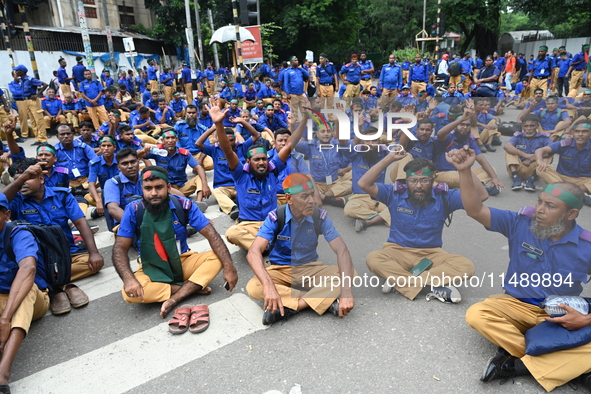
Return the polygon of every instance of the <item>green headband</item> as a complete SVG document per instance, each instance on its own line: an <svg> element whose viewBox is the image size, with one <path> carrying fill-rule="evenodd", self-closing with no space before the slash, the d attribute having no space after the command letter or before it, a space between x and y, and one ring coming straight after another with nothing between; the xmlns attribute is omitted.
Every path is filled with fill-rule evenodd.
<svg viewBox="0 0 591 394"><path fill-rule="evenodd" d="M102 137L99 142L101 145L104 142L109 142L116 146L116 142L114 138L110 136L107 135Z"/></svg>
<svg viewBox="0 0 591 394"><path fill-rule="evenodd" d="M177 136L177 135L176 131L172 130L168 130L162 134L163 137L170 136L178 137Z"/></svg>
<svg viewBox="0 0 591 394"><path fill-rule="evenodd" d="M546 51L548 50L548 47L546 46L541 46L540 45L539 50Z"/></svg>
<svg viewBox="0 0 591 394"><path fill-rule="evenodd" d="M49 146L39 146L37 149L37 155L40 152L47 151L51 152L55 157L56 153L56 150Z"/></svg>
<svg viewBox="0 0 591 394"><path fill-rule="evenodd" d="M247 154L247 158L249 158L257 154L261 153L266 155L267 154L267 150L263 147L257 147L249 150L248 150Z"/></svg>
<svg viewBox="0 0 591 394"><path fill-rule="evenodd" d="M574 128L577 128L581 126L584 128L590 129L591 131L591 123L584 121L580 123L579 123L574 126Z"/></svg>
<svg viewBox="0 0 591 394"><path fill-rule="evenodd" d="M160 179L164 180L167 184L169 182L168 177L167 175L162 172L155 170L149 170L145 172L144 171L142 178L144 180L145 180L153 176Z"/></svg>
<svg viewBox="0 0 591 394"><path fill-rule="evenodd" d="M312 181L307 181L307 182L287 188L284 189L284 192L291 195L301 193L310 190L314 189L314 185Z"/></svg>
<svg viewBox="0 0 591 394"><path fill-rule="evenodd" d="M558 97L549 97L548 96L547 101L553 101L557 102L559 101Z"/></svg>
<svg viewBox="0 0 591 394"><path fill-rule="evenodd" d="M544 192L549 194L561 200L571 207L579 210L583 207L584 203L578 198L569 192L562 188L552 184L549 184L545 187Z"/></svg>
<svg viewBox="0 0 591 394"><path fill-rule="evenodd" d="M408 170L406 172L406 176L407 178L411 176L422 176L433 177L433 173L430 169L426 168L423 168L415 172Z"/></svg>

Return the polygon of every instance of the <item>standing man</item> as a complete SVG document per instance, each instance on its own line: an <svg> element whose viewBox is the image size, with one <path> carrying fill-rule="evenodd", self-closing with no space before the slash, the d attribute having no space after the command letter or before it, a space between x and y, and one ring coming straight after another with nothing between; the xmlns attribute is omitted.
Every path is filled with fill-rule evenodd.
<svg viewBox="0 0 591 394"><path fill-rule="evenodd" d="M27 76L28 69L22 65L17 65L13 69L18 80L17 84L22 95L22 99L17 101L17 105L21 126L27 122L27 116L31 121L31 125L35 131L36 143L41 143L47 141L46 131L41 108L41 104L38 95L43 93L49 85L37 79ZM28 129L27 126L21 134L23 138L28 138Z"/></svg>
<svg viewBox="0 0 591 394"><path fill-rule="evenodd" d="M358 58L357 54L351 54L351 62L344 65L341 69L339 74L342 81L346 86L346 89L344 95L345 100L348 108L350 106L351 98L356 97L360 97L360 90L359 86L361 74L361 68L358 63Z"/></svg>
<svg viewBox="0 0 591 394"><path fill-rule="evenodd" d="M413 97L418 97L418 93L421 91L426 90L429 79L428 67L421 62L421 58L420 54L415 54L415 62L409 68L409 80L411 85L411 89Z"/></svg>
<svg viewBox="0 0 591 394"><path fill-rule="evenodd" d="M65 59L61 58L60 57L59 62L60 67L58 68L57 73L58 80L60 84L60 88L63 95L68 94L66 93L71 93L70 83L74 78L68 76L66 69L67 64Z"/></svg>
<svg viewBox="0 0 591 394"><path fill-rule="evenodd" d="M365 51L360 52L360 60L359 64L361 68L361 76L360 83L361 85L360 90L369 90L372 84L371 77L375 70L373 64L371 60L367 60L367 56Z"/></svg>
<svg viewBox="0 0 591 394"><path fill-rule="evenodd" d="M83 82L85 80L84 73L87 69L86 68L83 64L83 59L85 59L81 56L76 56L76 60L77 64L76 65L72 67L72 73L76 90L80 89L79 88L79 84ZM80 98L80 96L77 97Z"/></svg>
<svg viewBox="0 0 591 394"><path fill-rule="evenodd" d="M149 59L148 62L147 74L148 80L151 86L151 91L154 92L159 92L158 79L158 66L154 59Z"/></svg>
<svg viewBox="0 0 591 394"><path fill-rule="evenodd" d="M51 89L47 89L47 97L42 99L42 107L44 114L44 120L46 132L48 132L53 124L66 123L66 118L63 116L62 101L55 98L55 90ZM40 145L42 142L36 142L31 145Z"/></svg>
<svg viewBox="0 0 591 394"><path fill-rule="evenodd" d="M191 72L191 70L185 61L180 63L183 67L181 73L181 78L180 83L184 90L185 94L185 98L188 103L193 101L193 83Z"/></svg>
<svg viewBox="0 0 591 394"><path fill-rule="evenodd" d="M404 84L408 84L409 83L408 79L409 73L409 69L411 64L409 60L409 58L405 58L401 65L402 72L403 76L403 82Z"/></svg>
<svg viewBox="0 0 591 394"><path fill-rule="evenodd" d="M471 55L470 51L466 51L464 57L460 62L461 71L461 75L464 79L461 83L464 87L464 91L467 92L472 81L473 59L471 59Z"/></svg>
<svg viewBox="0 0 591 394"><path fill-rule="evenodd" d="M320 99L320 106L324 109L334 109L334 97L336 89L338 85L337 74L336 68L332 62L328 62L326 53L321 53L319 59L319 64L316 70L316 84L318 87L318 96Z"/></svg>
<svg viewBox="0 0 591 394"><path fill-rule="evenodd" d="M403 77L401 69L396 63L394 54L389 54L389 63L382 66L379 81L379 86L382 90L382 107L389 107L391 102L397 95L402 86Z"/></svg>
<svg viewBox="0 0 591 394"><path fill-rule="evenodd" d="M86 102L86 107L94 125L95 129L98 129L103 123L108 121L108 115L104 106L104 101L102 93L102 86L99 81L92 79L92 74L90 70L84 70L84 76L85 80L80 83L79 90L82 97Z"/></svg>
<svg viewBox="0 0 591 394"><path fill-rule="evenodd" d="M502 75L505 71L506 61L505 57L500 57L498 52L494 51L493 58L494 66L498 68L500 72L497 83L501 84L502 82ZM547 52L547 48L546 46L546 50Z"/></svg>
<svg viewBox="0 0 591 394"><path fill-rule="evenodd" d="M303 107L310 106L304 89L304 83L310 76L308 72L299 65L298 59L293 55L290 60L292 66L285 70L283 77L285 82L285 90L287 95L286 99L290 102L291 112L294 117L294 121L298 121L303 115Z"/></svg>
<svg viewBox="0 0 591 394"><path fill-rule="evenodd" d="M163 71L160 75L160 82L164 87L164 94L167 105L172 101L173 97L174 87L174 83L175 73L171 72L169 67L164 67Z"/></svg>
<svg viewBox="0 0 591 394"><path fill-rule="evenodd" d="M544 93L544 98L547 94L547 90L552 88L551 82L550 80L550 85L548 84L554 65L551 59L547 55L548 47L544 45L539 47L538 57L533 60L532 67L529 78L529 83L532 90L542 89Z"/></svg>
<svg viewBox="0 0 591 394"><path fill-rule="evenodd" d="M507 94L513 90L512 84L513 76L517 71L516 66L517 60L512 49L507 52L508 56L506 61L505 72L505 84Z"/></svg>
<svg viewBox="0 0 591 394"><path fill-rule="evenodd" d="M590 45L585 43L582 47L582 51L576 54L573 58L569 69L567 73L567 77L572 75L570 84L571 90L568 95L568 97L576 97L578 93L578 89L580 88L582 84L583 76L585 72L589 57L589 53Z"/></svg>
<svg viewBox="0 0 591 394"><path fill-rule="evenodd" d="M206 68L204 72L206 78L206 82L207 86L206 85L208 95L213 96L215 92L214 86L215 84L215 73L211 64L212 63L208 63Z"/></svg>
<svg viewBox="0 0 591 394"><path fill-rule="evenodd" d="M557 61L557 67L558 71L557 78L557 93L558 97L562 97L567 96L570 92L570 81L567 75L571 65L572 59L567 57L566 51L565 53L560 54L559 58Z"/></svg>

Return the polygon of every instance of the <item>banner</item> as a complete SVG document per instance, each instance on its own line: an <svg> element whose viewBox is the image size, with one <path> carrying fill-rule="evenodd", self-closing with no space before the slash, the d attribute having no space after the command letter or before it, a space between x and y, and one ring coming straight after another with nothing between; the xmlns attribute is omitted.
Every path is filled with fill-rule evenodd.
<svg viewBox="0 0 591 394"><path fill-rule="evenodd" d="M246 64L263 63L263 54L261 37L260 30L260 26L247 26L243 28L248 29L255 39L254 43L249 41L243 42L241 44L243 63ZM237 52L235 56L238 56Z"/></svg>

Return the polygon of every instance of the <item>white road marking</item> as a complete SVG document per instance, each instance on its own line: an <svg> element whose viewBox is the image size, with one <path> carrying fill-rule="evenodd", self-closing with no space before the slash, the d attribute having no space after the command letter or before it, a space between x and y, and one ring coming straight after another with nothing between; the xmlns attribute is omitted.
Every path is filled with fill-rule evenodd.
<svg viewBox="0 0 591 394"><path fill-rule="evenodd" d="M199 334L192 334L188 332L175 337L168 332L168 323L164 322L150 329L133 335L57 365L50 367L11 384L12 391L21 393L60 394L94 393L99 387L102 394L117 394L125 392L206 355L211 352L240 339L245 336L266 328L261 323L263 312L259 306L246 295L237 293L224 300L209 305L211 322L207 331Z"/></svg>

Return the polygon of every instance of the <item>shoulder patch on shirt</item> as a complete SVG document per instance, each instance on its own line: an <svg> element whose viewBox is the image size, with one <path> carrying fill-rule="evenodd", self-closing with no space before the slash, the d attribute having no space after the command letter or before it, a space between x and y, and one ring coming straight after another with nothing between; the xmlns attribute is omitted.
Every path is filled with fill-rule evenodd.
<svg viewBox="0 0 591 394"><path fill-rule="evenodd" d="M524 206L518 211L518 215L523 216L527 216L528 218L533 220L535 210L536 209L530 206Z"/></svg>
<svg viewBox="0 0 591 394"><path fill-rule="evenodd" d="M442 118L443 118L447 115L446 114L441 112L442 113L439 113L438 112L437 117Z"/></svg>
<svg viewBox="0 0 591 394"><path fill-rule="evenodd" d="M323 209L319 209L319 218L324 221L326 220L328 213L327 211ZM591 232L590 233L591 235Z"/></svg>
<svg viewBox="0 0 591 394"><path fill-rule="evenodd" d="M535 136L538 137L550 137L550 133L539 133Z"/></svg>
<svg viewBox="0 0 591 394"><path fill-rule="evenodd" d="M433 186L433 191L435 194L439 194L443 192L448 192L449 190L449 188L447 184L445 183L440 183L435 186Z"/></svg>
<svg viewBox="0 0 591 394"><path fill-rule="evenodd" d="M573 140L571 137L570 139L562 140L560 142L560 146L563 147L568 147L572 145Z"/></svg>
<svg viewBox="0 0 591 394"><path fill-rule="evenodd" d="M178 152L183 155L188 156L190 154L189 150L182 148L178 148Z"/></svg>
<svg viewBox="0 0 591 394"><path fill-rule="evenodd" d="M59 173L68 174L69 174L69 169L64 167L54 167L54 170ZM97 160L100 161L100 160L101 159Z"/></svg>
<svg viewBox="0 0 591 394"><path fill-rule="evenodd" d="M584 229L579 236L579 238L591 243L591 231Z"/></svg>
<svg viewBox="0 0 591 394"><path fill-rule="evenodd" d="M268 214L270 218L273 222L276 222L278 219L277 214L277 210L275 210L277 209L273 210Z"/></svg>
<svg viewBox="0 0 591 394"><path fill-rule="evenodd" d="M518 137L523 135L523 133L519 131L516 131L513 135L513 136Z"/></svg>
<svg viewBox="0 0 591 394"><path fill-rule="evenodd" d="M398 181L396 181L392 186L394 192L400 194L404 193L407 189L407 186L404 184Z"/></svg>

